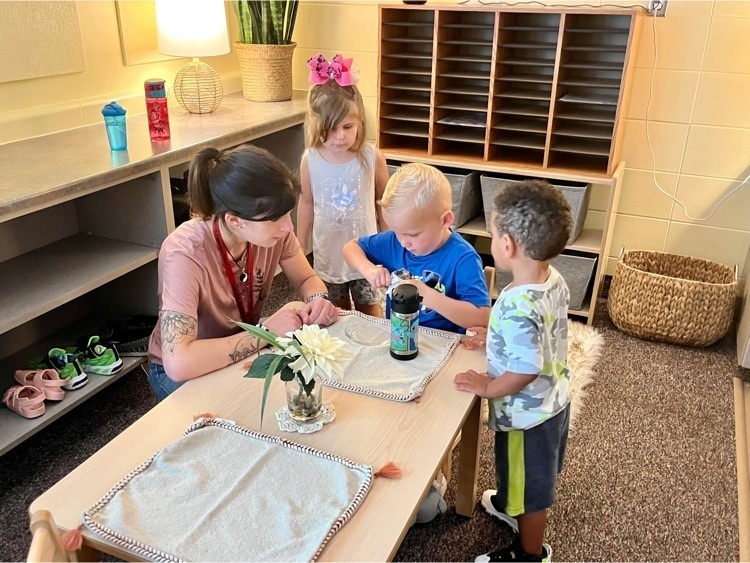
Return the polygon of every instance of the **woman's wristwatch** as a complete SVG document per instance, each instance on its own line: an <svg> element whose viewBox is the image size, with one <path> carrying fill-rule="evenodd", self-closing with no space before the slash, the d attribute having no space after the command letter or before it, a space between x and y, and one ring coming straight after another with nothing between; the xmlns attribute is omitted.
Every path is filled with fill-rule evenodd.
<svg viewBox="0 0 750 563"><path fill-rule="evenodd" d="M306 303L310 303L311 302L315 299L321 297L327 300L333 304L333 301L327 292L319 292L321 293L316 293L311 295L307 297L306 302Z"/></svg>

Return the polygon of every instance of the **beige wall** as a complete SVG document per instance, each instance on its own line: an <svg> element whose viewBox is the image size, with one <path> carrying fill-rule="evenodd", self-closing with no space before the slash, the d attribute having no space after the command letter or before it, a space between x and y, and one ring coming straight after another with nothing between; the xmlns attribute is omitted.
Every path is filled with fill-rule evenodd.
<svg viewBox="0 0 750 563"><path fill-rule="evenodd" d="M654 57L652 24L656 23L658 55L649 128L654 149L658 182L665 190L683 200L692 216L704 216L750 166L750 1L670 0L667 18L646 19L637 54L632 101L627 114L623 152L627 168L612 247L613 256L623 246L695 255L742 267L750 241L750 182L734 195L706 222L688 220L680 208L655 188L651 174L652 162L646 139L646 108ZM0 85L0 142L99 121L100 101L130 95L134 106L141 112L143 79L159 75L170 81L184 60L125 67L122 63L114 2L78 2L87 68L86 72ZM294 85L296 89L307 90L305 61L320 50L329 57L340 51L355 58L361 69L360 87L366 103L371 138L374 134L377 87L377 2L302 2L294 38L299 43L295 55ZM239 89L235 54L207 59L224 77L228 91ZM604 205L601 190L594 191L588 222L593 225L602 222ZM236 35L234 15L229 7L231 33ZM583 4L598 4L599 0L583 0ZM615 260L609 259L609 271L613 270Z"/></svg>

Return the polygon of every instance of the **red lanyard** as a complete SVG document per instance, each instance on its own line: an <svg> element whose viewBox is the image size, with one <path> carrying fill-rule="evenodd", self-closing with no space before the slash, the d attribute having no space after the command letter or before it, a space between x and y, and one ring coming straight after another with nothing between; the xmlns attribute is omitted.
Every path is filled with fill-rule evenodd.
<svg viewBox="0 0 750 563"><path fill-rule="evenodd" d="M253 313L254 290L252 281L253 269L253 258L248 244L246 254L248 280L247 281L249 289L249 308L245 309L242 297L237 280L231 265L226 247L221 237L218 220L213 220L213 232L220 255L221 255L226 277L231 287L242 321L246 323L253 324L251 317Z"/></svg>

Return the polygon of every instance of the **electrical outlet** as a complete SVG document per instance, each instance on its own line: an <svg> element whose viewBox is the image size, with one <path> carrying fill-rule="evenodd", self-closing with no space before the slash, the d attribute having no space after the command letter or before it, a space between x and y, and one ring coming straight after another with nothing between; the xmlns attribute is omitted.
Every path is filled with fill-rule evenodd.
<svg viewBox="0 0 750 563"><path fill-rule="evenodd" d="M648 9L649 14L655 17L665 17L667 8L667 0L648 0Z"/></svg>

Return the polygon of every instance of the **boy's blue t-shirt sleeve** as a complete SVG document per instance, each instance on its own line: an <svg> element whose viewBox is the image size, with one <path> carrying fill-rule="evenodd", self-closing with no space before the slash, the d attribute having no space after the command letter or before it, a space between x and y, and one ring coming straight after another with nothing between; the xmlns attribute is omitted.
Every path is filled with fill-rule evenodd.
<svg viewBox="0 0 750 563"><path fill-rule="evenodd" d="M394 241L398 244L393 231L387 231L382 233L361 237L357 240L358 244L365 254L368 260L376 264L380 264L391 271L404 266L393 267L392 260L395 253Z"/></svg>
<svg viewBox="0 0 750 563"><path fill-rule="evenodd" d="M462 301L468 302L478 307L489 307L491 303L490 298L489 289L486 284L481 259L475 251L474 253L467 253L459 259L456 265L456 296L450 296Z"/></svg>

